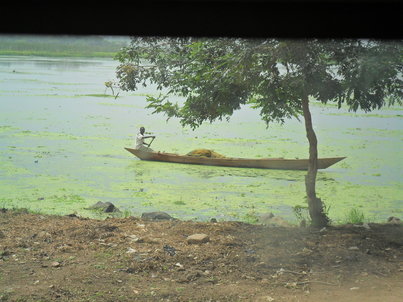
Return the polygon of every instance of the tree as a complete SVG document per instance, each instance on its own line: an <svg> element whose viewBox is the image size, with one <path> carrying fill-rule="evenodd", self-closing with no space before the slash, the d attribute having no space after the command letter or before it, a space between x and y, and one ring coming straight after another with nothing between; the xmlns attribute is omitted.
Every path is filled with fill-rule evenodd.
<svg viewBox="0 0 403 302"><path fill-rule="evenodd" d="M146 37L132 39L131 44L120 52L117 57L121 64L117 67L117 77L123 91L136 90L139 85L156 84L161 93L158 97L147 97L148 107L154 109L154 113L165 113L168 118L175 117L180 119L182 125L189 125L194 129L204 122L227 119L244 104L248 104L260 110L260 115L267 126L272 122L284 123L286 118L303 116L309 145L309 166L305 181L310 216L314 226L325 226L330 222L323 208L323 203L316 195L317 157L317 138L313 127L308 101L313 98L323 103L336 102L339 107L344 103L353 111L361 109L366 112L396 103L401 104L402 94L402 45L400 41L346 40L288 40L268 39L264 40L219 38L215 39L189 38L164 38ZM186 99L181 105L169 101L169 95L179 95Z"/></svg>

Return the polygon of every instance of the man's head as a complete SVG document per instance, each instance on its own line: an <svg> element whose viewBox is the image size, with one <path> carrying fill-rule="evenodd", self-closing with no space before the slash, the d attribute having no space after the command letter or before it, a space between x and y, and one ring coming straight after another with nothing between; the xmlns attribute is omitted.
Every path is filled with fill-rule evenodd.
<svg viewBox="0 0 403 302"><path fill-rule="evenodd" d="M144 134L145 130L145 128L144 127L140 127L140 133L143 134Z"/></svg>

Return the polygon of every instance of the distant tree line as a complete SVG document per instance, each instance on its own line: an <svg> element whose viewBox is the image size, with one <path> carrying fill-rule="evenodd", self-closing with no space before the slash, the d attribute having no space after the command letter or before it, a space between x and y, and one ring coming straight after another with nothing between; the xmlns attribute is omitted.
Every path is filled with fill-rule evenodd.
<svg viewBox="0 0 403 302"><path fill-rule="evenodd" d="M33 35L0 35L0 55L34 55L57 56L86 56L109 57L113 57L123 47L127 46L129 40L122 37L88 36L75 36L59 35L55 36Z"/></svg>

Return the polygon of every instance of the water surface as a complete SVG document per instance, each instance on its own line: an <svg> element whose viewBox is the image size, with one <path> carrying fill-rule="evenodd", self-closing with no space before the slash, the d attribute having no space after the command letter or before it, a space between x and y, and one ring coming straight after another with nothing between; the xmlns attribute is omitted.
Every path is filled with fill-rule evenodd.
<svg viewBox="0 0 403 302"><path fill-rule="evenodd" d="M98 201L110 201L122 210L138 216L145 211L162 210L178 218L205 220L212 218L251 221L259 214L271 212L295 221L292 207L305 204L304 171L290 171L228 168L175 164L140 161L122 148L134 145L134 137L141 125L158 137L151 146L155 150L184 154L196 148L208 148L227 156L256 158L267 157L306 158L309 151L303 123L295 119L287 120L284 125L272 124L269 128L260 120L258 111L245 107L235 113L229 122L208 123L193 131L188 128L182 128L177 120L171 119L168 123L163 115L152 115L150 110L145 109L145 94L158 94L151 86L132 93L120 92L120 98L114 99L103 83L113 79L117 62L106 59L17 57L1 56L0 64L0 207L23 207L47 213L66 214L74 212L86 216L94 216L86 207ZM329 216L336 221L342 221L350 208L359 208L370 221L383 221L390 216L402 216L402 164L403 130L402 107L390 108L365 114L361 112L352 113L334 106L312 104L313 123L318 136L320 157L347 156L346 160L318 173L317 192L329 209Z"/></svg>

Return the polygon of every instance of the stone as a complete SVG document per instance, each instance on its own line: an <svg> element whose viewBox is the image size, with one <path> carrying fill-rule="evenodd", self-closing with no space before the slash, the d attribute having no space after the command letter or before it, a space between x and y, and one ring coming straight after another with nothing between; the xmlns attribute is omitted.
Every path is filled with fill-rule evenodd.
<svg viewBox="0 0 403 302"><path fill-rule="evenodd" d="M53 267L57 267L56 268L61 266L61 264L59 262L55 261L51 263L52 268Z"/></svg>
<svg viewBox="0 0 403 302"><path fill-rule="evenodd" d="M98 201L98 202L88 208L89 209L101 209L105 207L105 203L101 201Z"/></svg>
<svg viewBox="0 0 403 302"><path fill-rule="evenodd" d="M396 217L392 216L388 218L387 222L391 224L398 224L402 223L400 219Z"/></svg>
<svg viewBox="0 0 403 302"><path fill-rule="evenodd" d="M187 237L187 243L190 244L199 244L209 242L210 240L209 236L206 234L194 234Z"/></svg>
<svg viewBox="0 0 403 302"><path fill-rule="evenodd" d="M128 238L133 242L140 243L144 242L144 239L141 238L135 235L129 235Z"/></svg>
<svg viewBox="0 0 403 302"><path fill-rule="evenodd" d="M174 218L165 212L162 212L159 211L155 212L151 212L143 213L141 217L142 219L147 220L173 220Z"/></svg>
<svg viewBox="0 0 403 302"><path fill-rule="evenodd" d="M347 249L349 250L358 250L360 249L356 246L352 246Z"/></svg>
<svg viewBox="0 0 403 302"><path fill-rule="evenodd" d="M66 217L77 218L81 218L75 213L70 214L65 215Z"/></svg>
<svg viewBox="0 0 403 302"><path fill-rule="evenodd" d="M109 202L104 203L107 205L105 209L104 210L105 213L118 212L120 212L120 210L111 203Z"/></svg>
<svg viewBox="0 0 403 302"><path fill-rule="evenodd" d="M370 230L371 229L368 223L363 223L362 227L368 230Z"/></svg>
<svg viewBox="0 0 403 302"><path fill-rule="evenodd" d="M106 213L116 212L120 212L121 211L110 202L106 202L98 201L98 202L88 208L88 209L95 210L101 210Z"/></svg>
<svg viewBox="0 0 403 302"><path fill-rule="evenodd" d="M175 248L168 245L165 245L163 248L165 252L167 252L170 256L174 256L176 254L176 250Z"/></svg>
<svg viewBox="0 0 403 302"><path fill-rule="evenodd" d="M272 213L266 213L268 214L264 214L260 215L259 219L259 223L269 226L282 227L291 227L291 224L290 224L284 219L280 217L274 216L274 214Z"/></svg>
<svg viewBox="0 0 403 302"><path fill-rule="evenodd" d="M353 225L353 227L361 228L365 228L365 229L369 230L371 229L368 223L365 223L361 224Z"/></svg>
<svg viewBox="0 0 403 302"><path fill-rule="evenodd" d="M130 247L129 247L126 253L128 254L132 254L138 252L136 250Z"/></svg>

